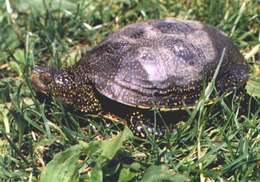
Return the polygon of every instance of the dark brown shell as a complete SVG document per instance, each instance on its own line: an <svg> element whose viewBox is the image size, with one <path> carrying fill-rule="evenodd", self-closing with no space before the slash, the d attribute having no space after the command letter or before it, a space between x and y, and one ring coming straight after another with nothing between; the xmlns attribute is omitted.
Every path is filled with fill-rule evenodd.
<svg viewBox="0 0 260 182"><path fill-rule="evenodd" d="M163 109L173 109L182 107L184 105L193 105L201 93L204 81L210 80L219 62L223 49L226 48L224 60L219 73L220 88L223 80L230 79L230 87L237 87L242 85L247 80L247 68L243 57L227 36L222 32L213 27L195 21L191 21L171 19L153 20L129 25L113 33L105 40L87 53L75 67L79 73L79 80L83 77L90 79L101 94L111 99L128 105L146 108L150 108L154 106ZM237 67L242 68L237 71L231 69L236 69ZM229 88L229 85L225 85L225 89Z"/></svg>

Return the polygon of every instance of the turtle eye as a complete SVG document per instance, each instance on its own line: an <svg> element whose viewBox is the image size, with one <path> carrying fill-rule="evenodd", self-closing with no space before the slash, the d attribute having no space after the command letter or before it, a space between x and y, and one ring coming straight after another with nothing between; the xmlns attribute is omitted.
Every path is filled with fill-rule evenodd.
<svg viewBox="0 0 260 182"><path fill-rule="evenodd" d="M74 81L73 81L71 73L65 70L59 70L53 74L53 81L51 85L51 91L52 95L53 95L68 103L72 102L72 100L74 96L74 91L75 87L73 86Z"/></svg>
<svg viewBox="0 0 260 182"><path fill-rule="evenodd" d="M66 83L66 79L65 79L60 75L56 75L58 76L54 76L54 80L56 85L64 85Z"/></svg>
<svg viewBox="0 0 260 182"><path fill-rule="evenodd" d="M59 86L63 87L69 85L71 82L70 76L65 72L61 72L54 75L54 81L57 86Z"/></svg>

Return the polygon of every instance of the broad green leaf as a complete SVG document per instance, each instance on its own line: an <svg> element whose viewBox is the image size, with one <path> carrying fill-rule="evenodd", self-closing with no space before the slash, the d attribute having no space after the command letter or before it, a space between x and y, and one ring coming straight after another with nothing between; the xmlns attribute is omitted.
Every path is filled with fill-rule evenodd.
<svg viewBox="0 0 260 182"><path fill-rule="evenodd" d="M122 146L124 141L125 141L133 137L133 135L129 128L125 127L124 131L119 134L116 136L108 140L101 141L101 144L99 148L97 148L93 147L97 150L95 151L101 151L101 153L97 160L97 162L95 166L91 172L90 175L89 181L94 182L102 182L103 180L103 173L102 168L107 161L112 159L118 151Z"/></svg>
<svg viewBox="0 0 260 182"><path fill-rule="evenodd" d="M253 73L251 77L247 83L246 88L248 94L252 96L256 96L256 97L260 98L260 65L254 65L254 69Z"/></svg>
<svg viewBox="0 0 260 182"><path fill-rule="evenodd" d="M88 180L90 182L103 182L103 173L102 168L98 163L93 169L90 174L90 176Z"/></svg>
<svg viewBox="0 0 260 182"><path fill-rule="evenodd" d="M9 65L12 70L13 71L14 71L20 76L22 76L23 71L25 63L25 58L23 50L19 49L17 49L14 53L13 55L15 59L14 61L10 61L9 64Z"/></svg>
<svg viewBox="0 0 260 182"><path fill-rule="evenodd" d="M22 49L16 49L16 51L15 51L13 56L14 56L17 62L21 65L21 64L24 65L25 65L25 60L26 62L24 52Z"/></svg>
<svg viewBox="0 0 260 182"><path fill-rule="evenodd" d="M260 77L258 78L253 78L248 81L246 87L247 93L252 96L255 96L260 98Z"/></svg>
<svg viewBox="0 0 260 182"><path fill-rule="evenodd" d="M12 71L16 72L20 77L22 74L22 70L20 66L17 62L13 61L12 60L9 64L10 67Z"/></svg>
<svg viewBox="0 0 260 182"><path fill-rule="evenodd" d="M41 174L40 181L43 182L49 182L53 181L58 182L67 182L78 181L79 174L78 173L78 169L82 166L78 162L81 153L85 151L89 145L85 144L79 144L74 146L73 146L66 150L57 154L52 161L48 163L48 164L43 170Z"/></svg>
<svg viewBox="0 0 260 182"><path fill-rule="evenodd" d="M133 137L133 135L129 128L125 127L124 131L111 139L110 140L106 140L102 142L101 147L102 152L98 160L98 162L103 163L107 161L107 160L111 160L115 155L117 152L122 146L124 141L125 141Z"/></svg>
<svg viewBox="0 0 260 182"><path fill-rule="evenodd" d="M0 42L1 42L0 46L0 50L12 50L19 46L20 44L20 42L14 29L12 25L5 21L1 22L0 35ZM7 51L5 52L0 51L2 52L1 54L7 53L7 56L9 53ZM3 56L4 55L0 56L3 57Z"/></svg>
<svg viewBox="0 0 260 182"><path fill-rule="evenodd" d="M152 166L147 169L142 180L142 182L149 182L165 180L175 182L186 182L190 180L186 177L182 175L179 175L175 174L169 170L166 166L162 165L160 166Z"/></svg>
<svg viewBox="0 0 260 182"><path fill-rule="evenodd" d="M136 171L139 171L141 167L142 167L140 163L136 162L135 162L130 165L128 165L124 166L124 167L120 172L120 173L119 177L118 182L124 182L131 181L134 177L138 175L138 172Z"/></svg>
<svg viewBox="0 0 260 182"><path fill-rule="evenodd" d="M8 53L1 51L0 54L0 64L6 63L4 62L6 61L8 57Z"/></svg>
<svg viewBox="0 0 260 182"><path fill-rule="evenodd" d="M118 182L127 182L133 179L137 174L134 172L130 170L132 169L128 168L123 168L120 173L119 177Z"/></svg>

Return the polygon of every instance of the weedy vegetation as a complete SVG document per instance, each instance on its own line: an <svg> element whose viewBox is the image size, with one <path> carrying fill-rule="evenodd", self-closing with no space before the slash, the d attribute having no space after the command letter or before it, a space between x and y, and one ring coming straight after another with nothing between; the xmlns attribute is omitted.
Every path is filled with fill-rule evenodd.
<svg viewBox="0 0 260 182"><path fill-rule="evenodd" d="M132 181L172 181L176 182L193 181L209 182L218 181L252 182L260 180L260 39L260 0L197 0L193 1L187 0L66 0L0 0L0 177L0 181L40 181L44 182L57 181L117 181L121 182ZM47 65L57 68L70 66L76 62L84 51L93 47L105 38L108 34L129 23L150 19L164 18L173 17L184 19L198 20L217 27L229 35L242 52L250 66L251 72L250 79L246 85L247 103L240 102L241 98L233 97L219 97L214 105L204 106L205 101L214 89L214 85L210 84L205 91L205 95L194 109L188 111L190 117L177 124L173 132L169 132L165 137L158 139L152 136L142 139L135 137L128 128L118 123L109 123L96 116L76 112L63 104L57 99L37 94L32 87L30 75L33 67L37 65Z"/></svg>

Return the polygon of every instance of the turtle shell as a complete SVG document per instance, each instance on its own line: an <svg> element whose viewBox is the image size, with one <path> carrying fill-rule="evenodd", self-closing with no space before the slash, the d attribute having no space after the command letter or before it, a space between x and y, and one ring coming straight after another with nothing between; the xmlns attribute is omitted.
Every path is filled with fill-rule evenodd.
<svg viewBox="0 0 260 182"><path fill-rule="evenodd" d="M232 88L241 86L246 80L247 68L243 57L239 51L225 34L215 28L196 21L170 19L154 20L132 24L118 30L110 35L96 47L86 53L76 66L81 73L78 74L91 80L98 92L107 97L115 101L131 106L143 108L149 108L156 107L160 109L174 109L193 105L200 96L204 84L211 79L219 62L224 48L226 49L222 65L218 74L218 79L228 79ZM244 72L236 75L236 71L232 70L234 65L244 68ZM230 86L226 84L223 88L227 89ZM232 74L225 78L227 72ZM236 79L233 83L232 78Z"/></svg>

